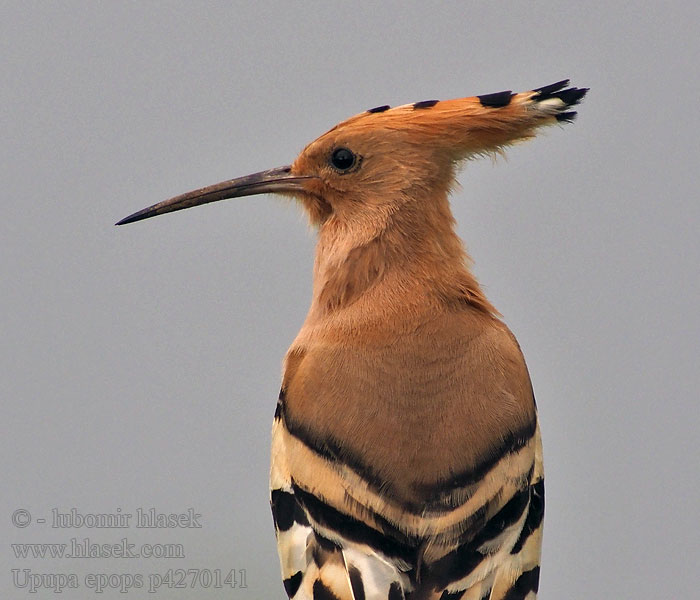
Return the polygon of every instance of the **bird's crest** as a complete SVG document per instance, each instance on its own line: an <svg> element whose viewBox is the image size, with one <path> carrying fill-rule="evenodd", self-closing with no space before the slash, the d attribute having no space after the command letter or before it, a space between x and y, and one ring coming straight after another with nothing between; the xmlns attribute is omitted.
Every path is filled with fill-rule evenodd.
<svg viewBox="0 0 700 600"><path fill-rule="evenodd" d="M358 114L338 124L325 134L386 133L397 131L403 132L412 144L425 144L432 148L442 148L451 153L459 160L473 154L488 153L534 135L536 129L543 126L573 121L577 113L569 108L578 104L588 91L588 88L567 87L570 80L564 80L553 84L522 93L507 91L449 100L426 100L398 106L381 105Z"/></svg>

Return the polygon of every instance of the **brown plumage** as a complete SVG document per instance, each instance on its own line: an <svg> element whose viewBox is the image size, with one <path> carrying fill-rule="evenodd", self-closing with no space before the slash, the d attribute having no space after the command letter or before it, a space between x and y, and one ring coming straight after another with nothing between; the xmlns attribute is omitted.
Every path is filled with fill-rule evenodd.
<svg viewBox="0 0 700 600"><path fill-rule="evenodd" d="M426 600L511 600L533 598L537 592L544 494L541 449L535 404L528 373L517 343L469 270L469 260L456 233L448 199L458 166L467 158L500 151L507 145L532 137L540 126L571 121L576 113L567 109L581 100L587 89L568 88L566 81L516 95L508 92L448 101L427 101L393 108L379 107L347 119L307 146L292 165L193 191L136 213L119 224L220 199L266 192L290 194L297 198L319 231L311 306L304 325L288 352L273 428L271 498L285 589L290 598L321 600Z"/></svg>

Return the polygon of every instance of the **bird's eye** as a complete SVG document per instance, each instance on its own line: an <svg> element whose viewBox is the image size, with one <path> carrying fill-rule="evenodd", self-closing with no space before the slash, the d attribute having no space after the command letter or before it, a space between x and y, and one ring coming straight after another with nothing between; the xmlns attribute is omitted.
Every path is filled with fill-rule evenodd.
<svg viewBox="0 0 700 600"><path fill-rule="evenodd" d="M341 147L334 150L331 156L330 161L332 166L339 171L345 172L351 169L356 163L357 159L355 154L346 148Z"/></svg>

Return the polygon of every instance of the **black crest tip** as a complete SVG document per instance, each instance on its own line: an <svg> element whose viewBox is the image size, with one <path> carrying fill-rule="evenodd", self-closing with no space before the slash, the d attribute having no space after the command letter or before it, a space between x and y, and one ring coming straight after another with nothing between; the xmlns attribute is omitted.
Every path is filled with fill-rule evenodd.
<svg viewBox="0 0 700 600"><path fill-rule="evenodd" d="M541 101L553 98L557 98L564 102L568 106L570 106L578 104L588 91L588 88L570 88L548 94L542 94L534 99L537 101Z"/></svg>
<svg viewBox="0 0 700 600"><path fill-rule="evenodd" d="M566 87L570 82L569 78L555 83L545 86L538 88L532 90L541 94L550 94Z"/></svg>
<svg viewBox="0 0 700 600"><path fill-rule="evenodd" d="M492 108L501 108L506 106L510 103L511 99L514 95L511 90L477 96L482 106Z"/></svg>
<svg viewBox="0 0 700 600"><path fill-rule="evenodd" d="M577 113L576 111L570 111L566 112L562 112L554 116L558 122L571 123L576 119Z"/></svg>
<svg viewBox="0 0 700 600"><path fill-rule="evenodd" d="M430 108L436 105L439 101L440 100L425 100L427 101L423 101L417 102L412 105L414 110L415 109L425 109Z"/></svg>

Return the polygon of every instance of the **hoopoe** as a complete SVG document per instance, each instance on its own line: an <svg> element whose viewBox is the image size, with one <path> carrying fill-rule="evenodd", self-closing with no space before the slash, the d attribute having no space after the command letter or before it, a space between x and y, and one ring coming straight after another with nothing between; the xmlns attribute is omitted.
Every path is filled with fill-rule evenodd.
<svg viewBox="0 0 700 600"><path fill-rule="evenodd" d="M541 126L572 121L576 113L570 110L589 90L569 86L567 80L522 93L503 92L447 101L430 100L396 107L379 106L345 120L307 146L292 164L196 190L152 206L123 219L118 225L222 199L265 193L289 194L300 202L318 230L311 308L287 355L272 431L271 501L284 587L289 598L300 600L500 600L533 599L537 594L544 504L544 486L540 434L530 378L519 345L469 270L469 259L455 231L448 200L458 167L465 159L500 151L506 146L533 136Z"/></svg>

